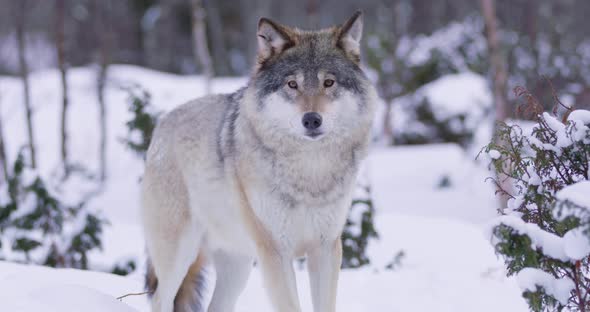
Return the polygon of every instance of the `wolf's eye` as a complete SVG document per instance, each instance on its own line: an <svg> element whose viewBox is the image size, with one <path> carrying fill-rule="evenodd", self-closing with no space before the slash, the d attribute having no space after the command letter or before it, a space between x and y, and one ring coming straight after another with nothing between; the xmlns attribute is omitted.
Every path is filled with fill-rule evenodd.
<svg viewBox="0 0 590 312"><path fill-rule="evenodd" d="M334 85L334 80L330 79L326 79L325 81L324 79L324 87L328 88Z"/></svg>
<svg viewBox="0 0 590 312"><path fill-rule="evenodd" d="M287 83L289 87L293 89L297 89L298 86L296 81L292 80Z"/></svg>

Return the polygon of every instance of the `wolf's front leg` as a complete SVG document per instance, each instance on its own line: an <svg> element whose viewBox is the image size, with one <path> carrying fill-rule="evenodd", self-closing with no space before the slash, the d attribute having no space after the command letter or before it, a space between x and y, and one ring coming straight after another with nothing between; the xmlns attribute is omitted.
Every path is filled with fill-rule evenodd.
<svg viewBox="0 0 590 312"><path fill-rule="evenodd" d="M321 243L319 246L308 252L308 267L310 278L313 306L315 312L334 312L336 308L336 303L337 285L340 268L342 260L342 251L341 238L335 240L330 242Z"/></svg>
<svg viewBox="0 0 590 312"><path fill-rule="evenodd" d="M259 263L262 271L265 287L269 296L275 312L300 312L301 310L298 299L295 275L292 264L292 259L280 254L276 249L271 246L259 247L258 257L259 255Z"/></svg>

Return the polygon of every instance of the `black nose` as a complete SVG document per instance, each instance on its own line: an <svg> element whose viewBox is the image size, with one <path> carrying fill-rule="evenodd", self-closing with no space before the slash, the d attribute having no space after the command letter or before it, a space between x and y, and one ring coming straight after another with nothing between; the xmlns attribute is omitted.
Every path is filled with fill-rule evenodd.
<svg viewBox="0 0 590 312"><path fill-rule="evenodd" d="M305 113L302 119L302 123L305 128L309 130L314 130L320 127L322 123L322 119L321 115L315 112L307 112L309 113Z"/></svg>

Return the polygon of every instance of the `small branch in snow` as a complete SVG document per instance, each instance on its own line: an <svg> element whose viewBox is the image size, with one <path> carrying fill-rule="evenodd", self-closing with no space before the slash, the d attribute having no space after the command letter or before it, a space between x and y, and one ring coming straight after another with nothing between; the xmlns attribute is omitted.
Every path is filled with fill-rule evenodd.
<svg viewBox="0 0 590 312"><path fill-rule="evenodd" d="M132 293L126 294L116 298L118 300L122 300L124 298L131 296L139 296L149 294L151 294L155 291L146 291L144 292L136 293Z"/></svg>

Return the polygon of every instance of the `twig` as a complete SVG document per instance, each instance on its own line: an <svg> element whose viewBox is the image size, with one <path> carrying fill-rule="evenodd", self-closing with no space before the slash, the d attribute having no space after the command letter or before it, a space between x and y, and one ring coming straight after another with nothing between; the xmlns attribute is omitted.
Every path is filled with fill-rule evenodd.
<svg viewBox="0 0 590 312"><path fill-rule="evenodd" d="M121 300L126 297L131 296L138 296L142 295L151 294L154 292L152 291L146 291L144 292L136 293L132 293L126 294L122 296L116 298L116 299Z"/></svg>
<svg viewBox="0 0 590 312"><path fill-rule="evenodd" d="M534 96L523 86L518 86L513 89L516 98L524 98L524 103L518 106L517 113L522 113L522 116L526 118L525 114L532 111L535 116L536 117L542 113L543 111L542 107Z"/></svg>
<svg viewBox="0 0 590 312"><path fill-rule="evenodd" d="M563 121L567 120L567 115L573 111L572 107L570 107L562 103L557 94L555 90L554 86L552 82L547 76L543 75L543 78L546 80L549 85L551 89L553 100L554 101L553 114L555 115L557 114L558 106L561 106L567 110L565 115Z"/></svg>

